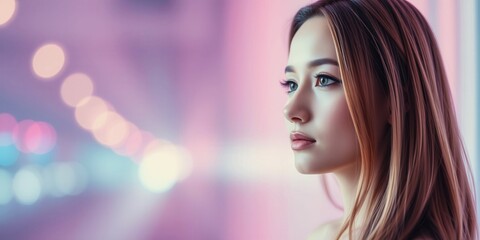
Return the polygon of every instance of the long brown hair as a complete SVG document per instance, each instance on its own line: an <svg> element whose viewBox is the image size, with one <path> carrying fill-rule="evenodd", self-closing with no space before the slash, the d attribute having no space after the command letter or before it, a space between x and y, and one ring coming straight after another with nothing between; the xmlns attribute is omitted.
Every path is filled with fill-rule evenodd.
<svg viewBox="0 0 480 240"><path fill-rule="evenodd" d="M336 238L340 238L347 230L351 239L355 220L361 207L365 207L368 216L360 231L359 239L408 239L425 234L436 239L474 239L477 235L477 226L472 176L458 127L453 103L442 59L434 36L426 20L414 6L405 0L321 0L300 9L296 14L291 25L289 43L304 22L315 16L322 16L326 18L334 39L347 101L357 134L360 150L360 178L354 206ZM378 99L387 99L391 117L390 124L381 137L373 134L374 125L379 109ZM375 96L373 89L381 87L383 96Z"/></svg>

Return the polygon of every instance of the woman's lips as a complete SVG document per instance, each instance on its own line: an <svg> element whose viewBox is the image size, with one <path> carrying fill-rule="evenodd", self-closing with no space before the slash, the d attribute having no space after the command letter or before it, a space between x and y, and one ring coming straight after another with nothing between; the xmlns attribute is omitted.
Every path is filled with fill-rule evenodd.
<svg viewBox="0 0 480 240"><path fill-rule="evenodd" d="M291 144L291 148L294 150L302 150L310 147L317 141L303 133L299 132L293 132L290 134Z"/></svg>

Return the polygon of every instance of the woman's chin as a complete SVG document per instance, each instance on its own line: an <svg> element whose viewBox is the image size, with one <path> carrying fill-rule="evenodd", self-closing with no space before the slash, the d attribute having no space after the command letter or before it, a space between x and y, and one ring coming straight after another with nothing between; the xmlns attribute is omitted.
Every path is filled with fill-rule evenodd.
<svg viewBox="0 0 480 240"><path fill-rule="evenodd" d="M329 173L333 172L341 166L342 165L329 164L325 164L327 163L326 161L323 165L318 159L315 160L303 158L297 157L299 158L295 158L295 166L298 172L304 174L322 174Z"/></svg>
<svg viewBox="0 0 480 240"><path fill-rule="evenodd" d="M304 174L318 174L323 172L318 170L320 170L320 169L307 161L299 160L296 159L295 162L295 166L298 172Z"/></svg>

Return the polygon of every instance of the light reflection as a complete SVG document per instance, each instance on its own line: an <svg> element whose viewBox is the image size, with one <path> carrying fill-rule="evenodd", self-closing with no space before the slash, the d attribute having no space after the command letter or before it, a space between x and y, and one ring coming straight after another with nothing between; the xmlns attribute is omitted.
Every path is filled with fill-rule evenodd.
<svg viewBox="0 0 480 240"><path fill-rule="evenodd" d="M109 110L108 104L102 99L93 95L92 97L88 97L82 100L77 106L75 110L75 117L78 124L83 128L89 130L94 130L94 128L99 128L103 126L98 122L98 117Z"/></svg>
<svg viewBox="0 0 480 240"><path fill-rule="evenodd" d="M140 131L142 140L140 145L139 148L135 154L133 158L136 162L141 162L143 157L144 157L146 152L148 151L150 145L151 147L152 143L154 143L158 141L152 133L145 131Z"/></svg>
<svg viewBox="0 0 480 240"><path fill-rule="evenodd" d="M15 143L17 149L25 153L45 154L51 151L55 146L57 137L55 129L49 124L45 122L36 122L32 120L23 120L14 127L12 136Z"/></svg>
<svg viewBox="0 0 480 240"><path fill-rule="evenodd" d="M15 118L10 114L6 113L1 113L0 116L0 146L8 146L14 143L13 138L13 130L15 127L17 123Z"/></svg>
<svg viewBox="0 0 480 240"><path fill-rule="evenodd" d="M16 1L14 0L0 0L0 27L7 24L13 17L15 13L16 9Z"/></svg>
<svg viewBox="0 0 480 240"><path fill-rule="evenodd" d="M178 161L180 166L178 180L180 181L185 179L189 177L191 174L193 170L193 164L192 157L188 150L185 148L178 146L173 150L178 157Z"/></svg>
<svg viewBox="0 0 480 240"><path fill-rule="evenodd" d="M49 124L45 122L35 122L29 126L24 136L25 140L24 141L26 149L31 153L40 154L44 154L50 152L55 146L57 137L55 129Z"/></svg>
<svg viewBox="0 0 480 240"><path fill-rule="evenodd" d="M94 86L92 81L88 75L81 73L76 73L67 77L62 84L61 89L61 95L62 99L68 106L75 107L79 104L81 100L92 95L93 94Z"/></svg>
<svg viewBox="0 0 480 240"><path fill-rule="evenodd" d="M61 163L55 163L50 166L48 173L51 174L52 180L51 187L51 191L54 196L76 195L83 191L86 186L87 178L85 170L80 164L74 163L65 162Z"/></svg>
<svg viewBox="0 0 480 240"><path fill-rule="evenodd" d="M30 151L27 144L27 139L26 134L32 124L36 123L32 120L23 120L18 123L13 130L13 139L18 150L25 153L29 153Z"/></svg>
<svg viewBox="0 0 480 240"><path fill-rule="evenodd" d="M0 205L4 205L9 203L13 197L12 184L12 178L11 174L7 171L2 169L0 169Z"/></svg>
<svg viewBox="0 0 480 240"><path fill-rule="evenodd" d="M131 158L135 157L138 152L140 152L143 140L143 135L141 131L134 124L130 123L129 126L129 133L128 135L122 143L114 148L113 150L117 153L121 155L131 157Z"/></svg>
<svg viewBox="0 0 480 240"><path fill-rule="evenodd" d="M20 204L30 205L36 202L40 197L42 192L42 188L40 175L37 170L31 167L24 167L18 171L15 175L13 179L13 188L14 194L18 202L22 203Z"/></svg>
<svg viewBox="0 0 480 240"><path fill-rule="evenodd" d="M182 164L183 160L178 148L171 144L166 144L158 147L153 147L156 149L150 149L145 156L139 166L139 177L144 187L151 192L158 193L165 192L172 188L179 179L184 169L185 165Z"/></svg>
<svg viewBox="0 0 480 240"><path fill-rule="evenodd" d="M20 153L16 146L12 144L13 145L4 146L0 146L0 166L7 167L11 166L15 164L20 154Z"/></svg>
<svg viewBox="0 0 480 240"><path fill-rule="evenodd" d="M96 140L100 143L107 146L112 147L119 145L128 136L129 132L128 123L124 120L122 116L121 116L115 112L111 111L107 111L98 116L94 124L93 133Z"/></svg>
<svg viewBox="0 0 480 240"><path fill-rule="evenodd" d="M97 149L91 149L89 154L85 155L83 163L87 170L89 183L95 188L106 188L110 189L115 188L122 187L136 178L136 165L131 161L128 158L122 157L105 148L100 147Z"/></svg>
<svg viewBox="0 0 480 240"><path fill-rule="evenodd" d="M161 149L166 146L172 145L172 143L162 139L153 138L146 142L145 141L145 146L143 152L143 156L147 156L159 151L159 149Z"/></svg>
<svg viewBox="0 0 480 240"><path fill-rule="evenodd" d="M49 79L57 75L63 68L65 64L65 54L63 49L59 45L55 44L46 44L38 49L35 53L32 60L32 65L34 73L41 78L45 79Z"/></svg>

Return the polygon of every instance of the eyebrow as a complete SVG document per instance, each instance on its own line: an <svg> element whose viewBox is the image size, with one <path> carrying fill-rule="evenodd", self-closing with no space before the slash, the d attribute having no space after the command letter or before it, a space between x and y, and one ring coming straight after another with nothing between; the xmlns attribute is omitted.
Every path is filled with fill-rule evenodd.
<svg viewBox="0 0 480 240"><path fill-rule="evenodd" d="M323 58L319 59L313 60L308 63L308 67L310 68L318 66L325 64L330 64L334 65L339 66L338 62L336 60L329 58ZM286 66L285 71L285 73L290 72L295 72L294 67L289 65L290 66Z"/></svg>

